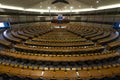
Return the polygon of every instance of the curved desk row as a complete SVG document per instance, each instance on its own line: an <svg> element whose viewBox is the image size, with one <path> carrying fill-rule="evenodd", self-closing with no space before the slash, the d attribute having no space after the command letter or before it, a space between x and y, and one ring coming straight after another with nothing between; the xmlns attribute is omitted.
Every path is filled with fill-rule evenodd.
<svg viewBox="0 0 120 80"><path fill-rule="evenodd" d="M97 55L93 55L79 56L45 56L34 54L32 54L28 53L30 54L25 53L27 54L23 53L25 54L20 53L18 54L14 52L6 51L0 51L0 55L10 56L11 57L23 59L33 60L42 61L87 61L92 60L90 61L95 60L100 60L110 58L116 57L120 57L120 54L115 52L113 53L105 54Z"/></svg>
<svg viewBox="0 0 120 80"><path fill-rule="evenodd" d="M97 46L81 47L72 47L74 48L70 47L62 47L64 48L60 47L37 47L22 45L18 44L14 46L15 49L19 51L31 52L35 52L44 53L42 52L48 53L52 53L50 52L54 53L58 52L56 53L84 53L97 52L102 52L104 49L104 47L99 45Z"/></svg>
<svg viewBox="0 0 120 80"><path fill-rule="evenodd" d="M96 67L94 66L92 70L92 67L87 67L89 68L84 67L83 69L79 68L75 69L77 68L72 68L72 71L70 68L64 69L66 68L61 68L61 70L59 70L56 68L51 68L48 70L43 70L41 67L37 68L34 66L33 69L30 65L29 67L18 65L11 64L5 63L1 63L0 66L0 73L3 74L7 74L12 76L16 76L23 77L23 78L28 77L34 79L40 78L47 79L55 78L58 79L63 79L67 78L69 79L73 79L73 80L78 78L79 76L82 80L83 79L98 78L103 77L116 75L120 75L120 64L113 64L116 66L110 65L105 66L101 67L101 66Z"/></svg>

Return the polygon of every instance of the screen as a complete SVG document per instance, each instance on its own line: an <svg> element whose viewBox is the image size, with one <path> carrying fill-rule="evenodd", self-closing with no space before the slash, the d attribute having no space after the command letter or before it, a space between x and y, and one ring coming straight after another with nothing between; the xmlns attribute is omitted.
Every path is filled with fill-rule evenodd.
<svg viewBox="0 0 120 80"><path fill-rule="evenodd" d="M63 20L63 17L62 16L58 16L58 20Z"/></svg>
<svg viewBox="0 0 120 80"><path fill-rule="evenodd" d="M3 29L10 28L10 23L8 22L0 22L0 29Z"/></svg>
<svg viewBox="0 0 120 80"><path fill-rule="evenodd" d="M0 23L0 28L3 27L4 27L4 23Z"/></svg>
<svg viewBox="0 0 120 80"><path fill-rule="evenodd" d="M120 22L114 22L113 24L113 28L118 29L120 29Z"/></svg>

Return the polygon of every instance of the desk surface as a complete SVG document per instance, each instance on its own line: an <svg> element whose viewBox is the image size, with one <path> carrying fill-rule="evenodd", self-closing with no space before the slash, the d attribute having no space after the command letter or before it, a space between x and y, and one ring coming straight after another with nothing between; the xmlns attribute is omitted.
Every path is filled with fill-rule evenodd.
<svg viewBox="0 0 120 80"><path fill-rule="evenodd" d="M61 70L54 71L50 70L43 71L38 69L38 70L27 69L23 69L18 67L15 68L10 66L5 66L0 64L0 73L6 73L14 76L27 77L34 78L38 78L42 77L45 78L49 78L49 79L54 77L55 78L59 78L57 79L62 78L67 78L65 77L71 78L75 78L79 77L83 79L86 78L94 77L92 78L107 76L116 75L116 74L120 75L120 66L118 67L114 67L116 68L112 67L107 69L102 69L98 70L94 69L90 70L82 70L78 71L70 70L67 71Z"/></svg>
<svg viewBox="0 0 120 80"><path fill-rule="evenodd" d="M26 55L20 54L18 54L13 52L2 50L4 51L0 51L0 55L4 55L13 57L17 58L26 59L32 60L36 60L40 61L38 60L51 61L81 61L94 60L98 59L99 60L112 57L119 56L120 56L120 54L115 52L108 54L95 55L91 56L92 55L82 56L69 56L71 57L67 56L60 56L62 57L58 56L49 56L35 55L30 55L24 54Z"/></svg>

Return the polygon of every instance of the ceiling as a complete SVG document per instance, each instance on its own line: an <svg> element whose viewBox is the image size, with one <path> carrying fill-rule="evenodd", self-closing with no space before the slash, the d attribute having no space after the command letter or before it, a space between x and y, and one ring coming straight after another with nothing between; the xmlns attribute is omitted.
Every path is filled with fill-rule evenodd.
<svg viewBox="0 0 120 80"><path fill-rule="evenodd" d="M54 0L0 0L0 3L6 5L13 6L22 7L26 9L32 8L33 9L48 9L49 6L52 10L69 10L70 8L74 9L78 9L91 8L96 8L100 6L104 6L113 4L117 4L120 3L120 0L65 0L69 2L69 4L64 4L66 3L59 2L55 4L52 4L53 1L56 1ZM95 2L98 1L99 1L99 3ZM60 1L62 0L58 0Z"/></svg>

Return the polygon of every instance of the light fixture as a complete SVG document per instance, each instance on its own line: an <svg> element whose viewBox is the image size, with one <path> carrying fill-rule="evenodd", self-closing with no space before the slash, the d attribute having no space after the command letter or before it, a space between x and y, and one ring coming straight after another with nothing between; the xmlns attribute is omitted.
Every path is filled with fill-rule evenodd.
<svg viewBox="0 0 120 80"><path fill-rule="evenodd" d="M36 9L25 9L25 11L36 12L50 12L48 10Z"/></svg>
<svg viewBox="0 0 120 80"><path fill-rule="evenodd" d="M48 7L49 11L51 8L52 7Z"/></svg>
<svg viewBox="0 0 120 80"><path fill-rule="evenodd" d="M42 6L39 7L42 8Z"/></svg>
<svg viewBox="0 0 120 80"><path fill-rule="evenodd" d="M89 11L93 11L97 9L91 8L86 8L84 9L77 9L72 11L75 12L82 12Z"/></svg>
<svg viewBox="0 0 120 80"><path fill-rule="evenodd" d="M24 10L24 8L23 7L19 7L13 6L4 5L0 3L0 8L7 9L20 10Z"/></svg>
<svg viewBox="0 0 120 80"><path fill-rule="evenodd" d="M99 3L101 1L97 0L96 3Z"/></svg>
<svg viewBox="0 0 120 80"><path fill-rule="evenodd" d="M71 9L73 9L72 5L70 8Z"/></svg>
<svg viewBox="0 0 120 80"><path fill-rule="evenodd" d="M105 9L116 8L120 7L120 4L113 4L113 5L101 6L97 8L98 10Z"/></svg>
<svg viewBox="0 0 120 80"><path fill-rule="evenodd" d="M50 10L50 12L53 12L53 13L69 13L70 12L70 9L72 10L72 12L85 12L85 11L103 10L103 9L111 9L111 8L117 8L120 7L120 3L117 4L113 4L114 5L100 6L101 7L93 8L94 6L93 7L91 6L91 8L83 8L83 9L73 9L73 7L71 6L70 9L67 9L67 6L63 7L66 8L65 10L53 10L53 9L51 9L51 7L48 7L48 9L33 9L33 8L27 8L27 9L24 9L23 7L9 6L9 5L5 5L0 3L0 8L2 8L2 9L13 9L14 10L30 11L30 12L43 12L44 13L44 12L49 12L48 9ZM50 9L51 9L51 10Z"/></svg>

